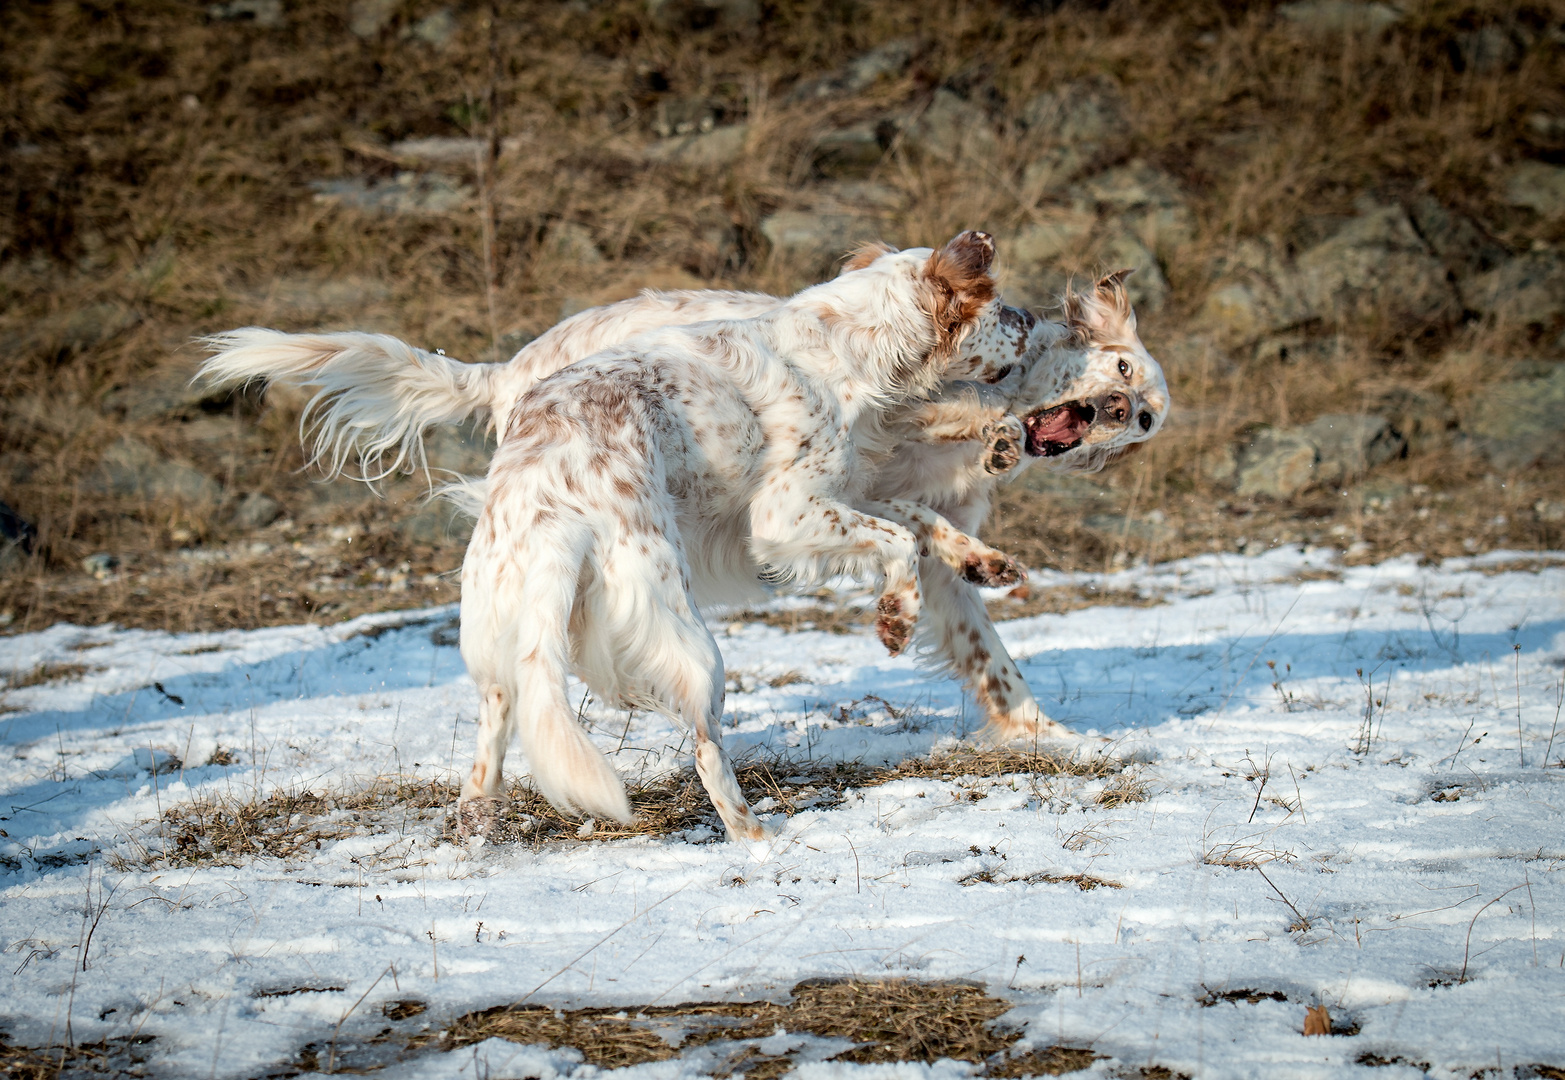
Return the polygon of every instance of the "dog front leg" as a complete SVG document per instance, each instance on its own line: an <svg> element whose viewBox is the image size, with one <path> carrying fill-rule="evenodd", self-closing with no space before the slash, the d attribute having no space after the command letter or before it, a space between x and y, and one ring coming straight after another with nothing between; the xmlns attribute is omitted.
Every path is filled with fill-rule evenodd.
<svg viewBox="0 0 1565 1080"><path fill-rule="evenodd" d="M896 522L911 530L919 543L920 555L931 554L966 581L976 585L991 586L1014 585L1025 578L1025 569L1008 555L959 530L942 516L922 504L906 500L885 500L860 504L865 512Z"/></svg>
<svg viewBox="0 0 1565 1080"><path fill-rule="evenodd" d="M921 605L917 567L918 545L912 533L902 525L863 513L835 500L800 492L787 480L774 483L768 497L756 499L751 508L752 554L763 564L779 567L803 567L810 576L816 571L845 572L860 578L878 573L884 582L877 606L876 633L893 657L903 651L911 639Z"/></svg>
<svg viewBox="0 0 1565 1080"><path fill-rule="evenodd" d="M961 677L987 714L986 735L1000 741L1023 739L1077 739L1076 734L1045 716L999 636L976 590L931 556L921 559L920 570L926 597L923 630L931 647L952 672Z"/></svg>

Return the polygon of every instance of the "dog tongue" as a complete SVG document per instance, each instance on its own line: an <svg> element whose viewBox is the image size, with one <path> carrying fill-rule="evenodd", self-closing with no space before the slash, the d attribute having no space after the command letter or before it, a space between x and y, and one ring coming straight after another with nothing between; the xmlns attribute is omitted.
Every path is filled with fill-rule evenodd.
<svg viewBox="0 0 1565 1080"><path fill-rule="evenodd" d="M1090 421L1081 415L1073 404L1067 404L1027 418L1025 422L1028 432L1028 449L1037 456L1049 456L1063 452L1078 443L1090 425Z"/></svg>

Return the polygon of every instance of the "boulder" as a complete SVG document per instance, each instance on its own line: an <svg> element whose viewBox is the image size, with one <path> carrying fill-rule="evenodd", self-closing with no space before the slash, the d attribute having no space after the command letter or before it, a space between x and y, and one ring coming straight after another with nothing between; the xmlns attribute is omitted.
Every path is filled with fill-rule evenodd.
<svg viewBox="0 0 1565 1080"><path fill-rule="evenodd" d="M1375 412L1386 419L1394 433L1406 441L1408 455L1418 454L1439 448L1447 444L1456 425L1456 414L1448 401L1439 394L1400 387L1387 392L1380 398Z"/></svg>
<svg viewBox="0 0 1565 1080"><path fill-rule="evenodd" d="M1502 325L1551 329L1565 317L1565 258L1555 251L1535 251L1518 256L1475 278L1467 291L1466 299L1469 306L1490 316Z"/></svg>
<svg viewBox="0 0 1565 1080"><path fill-rule="evenodd" d="M1380 464L1402 455L1408 445L1384 417L1364 414L1325 414L1297 430L1316 448L1315 481L1330 485L1361 476Z"/></svg>
<svg viewBox="0 0 1565 1080"><path fill-rule="evenodd" d="M813 169L819 175L832 178L866 177L880 166L894 130L885 122L867 121L861 123L831 130L818 135L810 147L809 154Z"/></svg>
<svg viewBox="0 0 1565 1080"><path fill-rule="evenodd" d="M1556 217L1565 211L1565 167L1547 164L1540 161L1526 161L1517 165L1508 175L1503 190L1504 199L1510 204L1530 209L1544 217Z"/></svg>
<svg viewBox="0 0 1565 1080"><path fill-rule="evenodd" d="M1375 320L1383 317L1429 323L1454 311L1455 297L1443 266L1414 228L1408 214L1399 206L1369 207L1327 239L1305 252L1295 262L1295 279L1285 287L1295 290L1312 317L1335 323Z"/></svg>
<svg viewBox="0 0 1565 1080"><path fill-rule="evenodd" d="M1247 444L1241 446L1237 456L1236 491L1239 496L1262 496L1285 501L1315 480L1316 447L1303 433L1295 429L1261 428L1252 433Z"/></svg>
<svg viewBox="0 0 1565 1080"><path fill-rule="evenodd" d="M1136 235L1147 248L1165 258L1176 248L1190 242L1194 235L1196 221L1188 200L1177 180L1165 171L1139 161L1104 171L1084 179L1072 188L1071 194L1080 200L1095 203L1101 211L1113 215L1120 224Z"/></svg>
<svg viewBox="0 0 1565 1080"><path fill-rule="evenodd" d="M878 238L879 231L873 221L847 213L780 210L759 221L759 230L771 245L775 256L804 264L813 271L823 270L861 243Z"/></svg>
<svg viewBox="0 0 1565 1080"><path fill-rule="evenodd" d="M148 499L173 499L189 503L214 503L221 498L222 488L217 482L193 467L169 460L145 443L129 437L122 437L106 451L97 468L86 477L88 490L116 496L137 496Z"/></svg>
<svg viewBox="0 0 1565 1080"><path fill-rule="evenodd" d="M1128 133L1127 109L1117 83L1104 75L1077 81L1038 94L1023 106L1021 118L1035 144L1030 161L1023 171L1022 188L1029 196L1036 197L1060 187L1090 167L1114 155L1124 144Z"/></svg>
<svg viewBox="0 0 1565 1080"><path fill-rule="evenodd" d="M105 406L134 422L162 419L187 419L225 408L231 403L236 392L233 387L216 387L206 382L192 382L196 370L193 365L172 365L143 376L131 385L112 392L104 400Z"/></svg>
<svg viewBox="0 0 1565 1080"><path fill-rule="evenodd" d="M999 138L988 117L982 109L948 89L938 89L927 106L905 123L903 135L906 145L928 156L951 162L984 162L993 165L999 157Z"/></svg>
<svg viewBox="0 0 1565 1080"><path fill-rule="evenodd" d="M1539 462L1552 463L1565 459L1565 363L1556 363L1548 373L1532 377L1513 377L1491 385L1470 399L1464 407L1461 428L1471 447L1486 457L1495 468L1505 471L1519 470Z"/></svg>
<svg viewBox="0 0 1565 1080"><path fill-rule="evenodd" d="M1474 220L1447 208L1431 197L1426 196L1415 200L1409 207L1410 217L1419 234L1445 266L1457 284L1459 294L1466 300L1472 278L1493 269L1509 257L1508 249L1492 237Z"/></svg>
<svg viewBox="0 0 1565 1080"><path fill-rule="evenodd" d="M749 131L748 124L736 124L700 133L665 139L650 145L644 152L645 159L651 163L675 165L693 169L718 169L730 166L742 157Z"/></svg>

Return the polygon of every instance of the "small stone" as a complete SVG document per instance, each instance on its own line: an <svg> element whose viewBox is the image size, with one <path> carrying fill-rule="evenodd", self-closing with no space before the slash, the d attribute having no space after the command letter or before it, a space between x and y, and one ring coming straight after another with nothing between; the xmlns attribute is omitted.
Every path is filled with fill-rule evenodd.
<svg viewBox="0 0 1565 1080"><path fill-rule="evenodd" d="M1376 413L1386 419L1394 432L1406 441L1409 456L1437 449L1449 443L1451 430L1456 426L1456 415L1449 402L1438 394L1398 386L1384 394L1377 405Z"/></svg>
<svg viewBox="0 0 1565 1080"><path fill-rule="evenodd" d="M1504 197L1509 204L1530 209L1545 217L1553 217L1565 212L1565 167L1553 165L1538 161L1525 161L1516 166L1508 175L1503 191Z"/></svg>
<svg viewBox="0 0 1565 1080"><path fill-rule="evenodd" d="M1300 2L1288 3L1276 9L1283 19L1303 29L1317 33L1346 33L1369 34L1378 33L1401 21L1403 12L1388 4L1377 2L1357 2L1353 0L1300 0Z"/></svg>
<svg viewBox="0 0 1565 1080"><path fill-rule="evenodd" d="M1492 74L1510 69L1520 62L1526 54L1527 44L1512 28L1491 23L1476 30L1456 35L1456 47L1464 68L1480 74Z"/></svg>
<svg viewBox="0 0 1565 1080"><path fill-rule="evenodd" d="M889 125L867 121L823 133L817 137L809 151L812 165L819 175L834 178L863 177L871 174L880 166L888 145Z"/></svg>
<svg viewBox="0 0 1565 1080"><path fill-rule="evenodd" d="M596 245L591 230L577 222L559 221L549 228L545 241L545 249L556 257L577 265L589 265L603 263L604 257Z"/></svg>
<svg viewBox="0 0 1565 1080"><path fill-rule="evenodd" d="M421 215L435 215L447 213L463 207L474 195L471 188L442 176L402 172L390 180L374 181L358 178L346 178L311 182L316 203L335 204L354 209L378 213Z"/></svg>
<svg viewBox="0 0 1565 1080"><path fill-rule="evenodd" d="M286 25L282 0L231 0L231 2L208 5L207 12L209 17L217 21L249 22L258 27L270 29L280 28Z"/></svg>
<svg viewBox="0 0 1565 1080"><path fill-rule="evenodd" d="M671 98L665 97L658 101L653 113L652 126L654 133L663 138L710 132L716 127L717 107L711 99L704 97L689 97Z"/></svg>
<svg viewBox="0 0 1565 1080"><path fill-rule="evenodd" d="M426 504L410 517L404 519L397 527L398 531L406 541L437 547L454 546L465 546L472 533L472 521L458 514L451 505L443 500L435 500Z"/></svg>
<svg viewBox="0 0 1565 1080"><path fill-rule="evenodd" d="M455 34L458 28L457 19L449 8L443 8L417 21L412 27L410 33L411 37L438 48L444 47Z"/></svg>
<svg viewBox="0 0 1565 1080"><path fill-rule="evenodd" d="M488 140L468 137L435 136L397 141L388 146L388 151L397 157L438 164L458 164L468 166L474 165L480 156L487 153Z"/></svg>
<svg viewBox="0 0 1565 1080"><path fill-rule="evenodd" d="M1296 430L1263 428L1253 433L1248 445L1242 447L1239 453L1237 493L1240 497L1259 495L1285 501L1315 480L1316 447L1308 438Z"/></svg>
<svg viewBox="0 0 1565 1080"><path fill-rule="evenodd" d="M120 564L120 560L114 555L107 553L98 553L88 556L83 559L81 564L85 572L99 580L106 580Z"/></svg>
<svg viewBox="0 0 1565 1080"><path fill-rule="evenodd" d="M260 492L250 492L239 504L233 516L233 523L240 528L251 529L259 529L269 525L281 515L282 510L279 502Z"/></svg>
<svg viewBox="0 0 1565 1080"><path fill-rule="evenodd" d="M401 4L401 0L354 0L349 9L349 30L356 36L366 39L375 37L387 26Z"/></svg>
<svg viewBox="0 0 1565 1080"><path fill-rule="evenodd" d="M464 424L435 427L425 438L424 445L427 464L433 472L466 475L481 475L485 473L496 446L494 437L487 430Z"/></svg>

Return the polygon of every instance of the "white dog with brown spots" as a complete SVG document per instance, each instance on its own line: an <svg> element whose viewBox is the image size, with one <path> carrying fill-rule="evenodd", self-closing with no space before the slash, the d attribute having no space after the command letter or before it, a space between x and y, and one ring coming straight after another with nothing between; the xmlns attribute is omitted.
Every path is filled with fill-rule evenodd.
<svg viewBox="0 0 1565 1080"><path fill-rule="evenodd" d="M901 522L920 536L923 607L919 630L924 658L962 678L986 711L989 733L998 739L1068 737L1069 731L1047 719L1001 642L974 585L1004 582L1011 572L999 555L969 539L987 515L997 483L1035 461L1059 473L1093 471L1157 433L1170 403L1161 368L1143 346L1123 285L1124 270L1066 298L1064 324L1038 320L1023 310L1000 306L963 340L960 366L975 382L946 385L930 399L907 402L867 427L860 441L873 444L861 509ZM518 398L541 379L599 350L661 326L762 314L781 302L770 294L712 291L654 292L579 313L543 333L504 364L469 364L407 345L392 336L358 333L288 334L253 327L218 336L202 374L226 383L265 379L320 388L305 419L317 425L312 455L336 475L354 453L365 463L390 460L383 472L422 462L422 434L428 426L478 417L505 418ZM755 597L757 582L746 579L704 598L737 603ZM476 514L485 490L480 480L450 488ZM876 246L847 264L850 270L888 249Z"/></svg>

